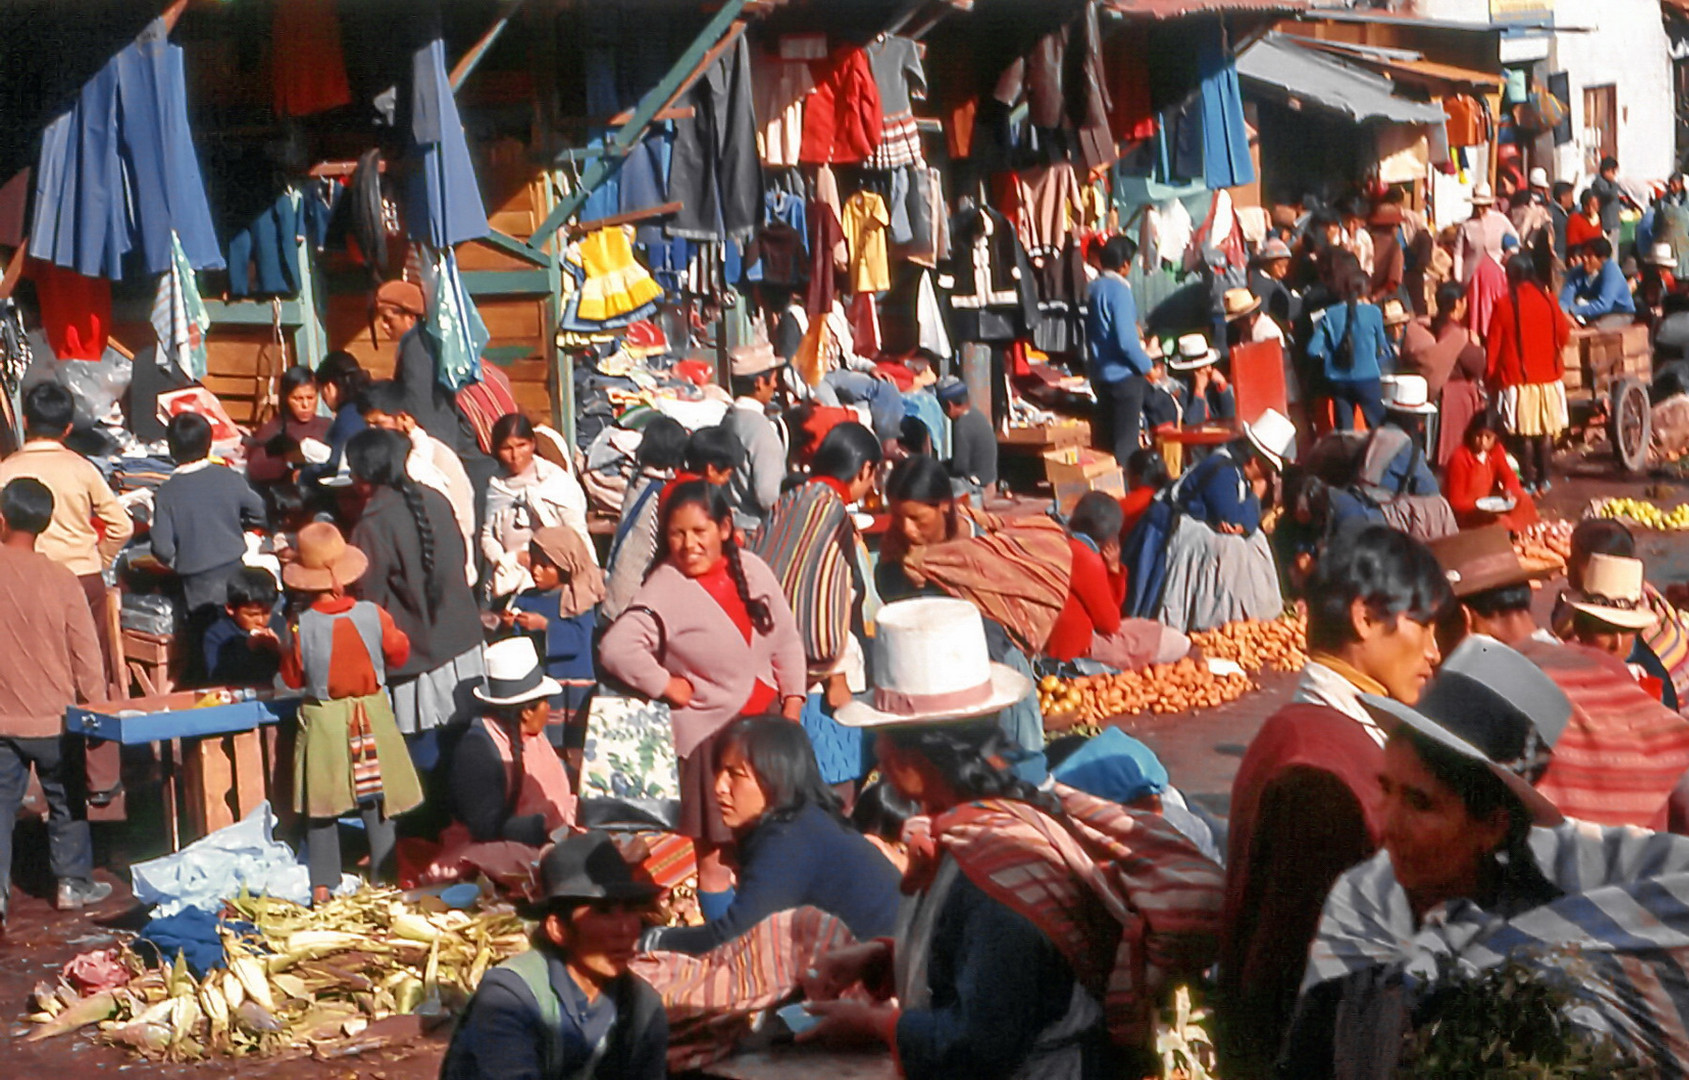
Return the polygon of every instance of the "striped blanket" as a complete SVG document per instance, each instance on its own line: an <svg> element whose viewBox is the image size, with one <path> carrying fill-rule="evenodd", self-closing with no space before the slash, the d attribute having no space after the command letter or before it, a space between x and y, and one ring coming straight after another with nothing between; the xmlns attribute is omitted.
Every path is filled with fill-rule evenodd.
<svg viewBox="0 0 1689 1080"><path fill-rule="evenodd" d="M948 541L911 550L904 561L907 570L939 585L946 593L972 602L988 618L1000 623L1022 649L1032 655L1041 654L1067 600L1073 557L1066 533L1059 524L1046 518L1028 518L1007 523L981 515L975 519L991 526L983 535Z"/></svg>
<svg viewBox="0 0 1689 1080"><path fill-rule="evenodd" d="M1382 852L1343 875L1327 899L1304 978L1303 989L1373 968L1398 969L1422 981L1434 978L1439 955L1482 970L1514 958L1530 965L1555 965L1554 952L1575 954L1584 1005L1570 1019L1586 1029L1612 1035L1623 1049L1657 1065L1666 1080L1689 1076L1689 838L1570 821L1552 830L1534 829L1530 845L1546 876L1567 894L1562 899L1505 920L1466 900L1431 911L1417 930L1404 891L1396 882L1388 853Z"/></svg>
<svg viewBox="0 0 1689 1080"><path fill-rule="evenodd" d="M856 617L857 593L852 565L856 535L847 510L837 493L825 483L809 482L789 490L778 499L764 523L749 540L749 548L771 567L796 617L810 671L817 674L833 671L842 657Z"/></svg>
<svg viewBox="0 0 1689 1080"><path fill-rule="evenodd" d="M1154 1033L1154 1006L1166 982L1195 976L1216 957L1223 899L1223 870L1159 815L1128 809L1060 784L1054 786L1066 819L1060 822L1027 803L1008 800L984 800L960 806L930 821L913 819L905 834L910 843L913 878L931 870L938 852L949 853L972 883L1035 924L1064 953L1080 983L1103 1005L1111 1037L1122 1046L1146 1045Z"/></svg>
<svg viewBox="0 0 1689 1080"><path fill-rule="evenodd" d="M668 1065L671 1075L699 1069L732 1053L749 1031L755 1015L792 997L799 986L799 979L824 953L856 943L843 922L815 908L805 907L774 914L733 940L699 956L668 952L645 953L632 961L631 970L656 988L663 1001L670 1027Z"/></svg>
<svg viewBox="0 0 1689 1080"><path fill-rule="evenodd" d="M1640 686L1623 663L1582 646L1525 641L1518 650L1546 673L1572 702L1573 716L1555 746L1547 769L1536 787L1569 817L1605 825L1629 825L1658 829L1666 826L1668 796L1689 767L1689 721L1664 706Z"/></svg>

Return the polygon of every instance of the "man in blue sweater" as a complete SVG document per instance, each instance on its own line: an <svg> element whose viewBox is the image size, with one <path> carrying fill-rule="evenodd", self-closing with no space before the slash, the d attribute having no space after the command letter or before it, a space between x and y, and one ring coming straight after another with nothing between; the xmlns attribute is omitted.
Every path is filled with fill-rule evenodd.
<svg viewBox="0 0 1689 1080"><path fill-rule="evenodd" d="M1578 321L1608 328L1626 325L1634 321L1635 305L1627 280L1612 256L1612 245L1604 238L1598 237L1586 242L1576 256L1577 266L1569 271L1560 295L1561 306Z"/></svg>
<svg viewBox="0 0 1689 1080"><path fill-rule="evenodd" d="M1086 325L1088 374L1097 397L1097 417L1105 445L1109 445L1122 468L1132 453L1139 449L1139 437L1151 363L1140 338L1135 298L1123 272L1131 253L1131 241L1120 235L1107 240L1101 254L1102 275L1090 285L1087 296L1088 311Z"/></svg>

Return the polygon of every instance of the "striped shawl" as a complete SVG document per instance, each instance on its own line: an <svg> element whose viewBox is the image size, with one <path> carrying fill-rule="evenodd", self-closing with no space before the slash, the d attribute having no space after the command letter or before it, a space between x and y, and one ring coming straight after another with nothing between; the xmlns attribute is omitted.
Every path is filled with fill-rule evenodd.
<svg viewBox="0 0 1689 1080"><path fill-rule="evenodd" d="M979 536L958 539L911 550L904 560L910 574L930 580L951 595L970 601L988 618L1000 623L1022 649L1032 655L1041 654L1067 600L1073 561L1067 535L1059 524L1046 518L1032 518L1005 523L989 517L987 531Z"/></svg>
<svg viewBox="0 0 1689 1080"><path fill-rule="evenodd" d="M854 568L856 533L845 504L831 487L822 482L803 483L783 494L750 539L749 547L771 567L794 613L804 645L810 673L819 675L836 669L858 615L855 606L859 599Z"/></svg>
<svg viewBox="0 0 1689 1080"><path fill-rule="evenodd" d="M1171 979L1194 977L1216 957L1223 898L1223 870L1157 814L1131 810L1057 783L1065 820L1058 821L1025 802L995 799L965 804L933 819L914 819L906 832L912 851L911 882L934 869L939 852L950 854L965 875L992 898L1024 916L1048 936L1070 963L1079 982L1103 1005L1111 1037L1121 1046L1147 1045L1154 1032L1155 1007L1160 991Z"/></svg>
<svg viewBox="0 0 1689 1080"><path fill-rule="evenodd" d="M1612 1035L1622 1048L1658 1065L1664 1078L1689 1076L1689 838L1569 821L1553 830L1535 829L1529 843L1545 875L1567 894L1560 899L1507 920L1491 914L1469 901L1456 901L1431 911L1416 930L1405 892L1397 883L1387 851L1343 874L1327 899L1305 973L1303 989L1374 968L1401 971L1420 980L1434 979L1439 955L1482 970L1513 959L1548 969L1558 965L1553 953L1575 952L1583 1004L1571 1017L1575 1024Z"/></svg>

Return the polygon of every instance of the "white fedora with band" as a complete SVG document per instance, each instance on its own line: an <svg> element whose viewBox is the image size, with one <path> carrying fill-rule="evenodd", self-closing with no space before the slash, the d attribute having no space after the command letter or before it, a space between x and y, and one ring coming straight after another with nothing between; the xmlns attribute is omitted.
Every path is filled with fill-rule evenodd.
<svg viewBox="0 0 1689 1080"><path fill-rule="evenodd" d="M1177 341L1175 356L1167 360L1167 367L1181 371L1192 371L1215 364L1220 358L1218 352L1210 346L1206 337L1199 333L1191 333L1180 336Z"/></svg>
<svg viewBox="0 0 1689 1080"><path fill-rule="evenodd" d="M1243 422L1242 429L1245 436L1277 469L1282 470L1287 462L1293 463L1296 459L1296 431L1294 423L1276 409L1268 408L1253 422Z"/></svg>
<svg viewBox="0 0 1689 1080"><path fill-rule="evenodd" d="M1646 600L1644 577L1645 566L1640 559L1603 554L1591 554L1584 567L1582 592L1569 591L1566 596L1572 608L1610 625L1623 629L1642 630L1653 626L1658 620Z"/></svg>
<svg viewBox="0 0 1689 1080"><path fill-rule="evenodd" d="M949 597L921 597L892 603L879 610L873 643L875 686L837 709L835 719L844 726L863 728L980 718L993 714L1023 699L1031 691L1032 681L1010 667L990 661L982 616L970 602Z"/></svg>
<svg viewBox="0 0 1689 1080"><path fill-rule="evenodd" d="M473 695L484 704L495 706L524 705L561 694L564 690L558 682L546 675L532 638L522 635L496 642L485 649L485 684L474 688Z"/></svg>
<svg viewBox="0 0 1689 1080"><path fill-rule="evenodd" d="M1429 401L1429 383L1422 375L1403 374L1383 377L1383 404L1386 409L1418 415L1428 415L1437 411L1437 406Z"/></svg>

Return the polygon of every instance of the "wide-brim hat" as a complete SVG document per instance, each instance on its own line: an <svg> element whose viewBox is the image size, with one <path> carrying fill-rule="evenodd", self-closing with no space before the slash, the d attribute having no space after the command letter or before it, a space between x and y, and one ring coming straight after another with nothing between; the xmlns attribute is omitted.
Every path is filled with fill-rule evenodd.
<svg viewBox="0 0 1689 1080"><path fill-rule="evenodd" d="M1401 325L1411 321L1412 315L1402 301L1393 298L1386 301L1381 310L1383 322L1386 327Z"/></svg>
<svg viewBox="0 0 1689 1080"><path fill-rule="evenodd" d="M296 541L297 559L283 567L282 580L286 587L302 592L328 592L357 582L368 569L368 557L358 548L347 543L337 527L329 522L313 522L300 529Z"/></svg>
<svg viewBox="0 0 1689 1080"><path fill-rule="evenodd" d="M1222 300L1224 316L1227 321L1243 318L1259 310L1263 301L1246 288L1228 289L1224 294Z"/></svg>
<svg viewBox="0 0 1689 1080"><path fill-rule="evenodd" d="M655 899L661 890L657 884L637 879L631 867L608 834L595 830L569 836L551 847L539 861L539 893L520 906L524 916L531 918L542 916L563 902L589 902L601 900L647 903Z"/></svg>
<svg viewBox="0 0 1689 1080"><path fill-rule="evenodd" d="M1469 202L1475 206L1486 206L1493 205L1496 201L1491 187L1485 183L1481 183L1475 186L1469 198Z"/></svg>
<svg viewBox="0 0 1689 1080"><path fill-rule="evenodd" d="M1610 625L1629 630L1643 630L1652 627L1659 620L1646 601L1644 582L1644 565L1640 559L1602 554L1592 554L1584 566L1582 592L1569 592L1566 597L1571 607Z"/></svg>
<svg viewBox="0 0 1689 1080"><path fill-rule="evenodd" d="M1507 526L1497 524L1473 529L1463 530L1429 542L1428 546L1443 569L1455 598L1460 599L1491 590L1524 584L1552 572L1548 570L1531 570L1522 563L1512 544Z"/></svg>
<svg viewBox="0 0 1689 1080"><path fill-rule="evenodd" d="M946 597L919 597L883 606L876 617L874 686L837 709L835 719L844 726L858 728L881 727L974 719L991 715L1025 698L1032 689L1031 679L1010 667L990 661L981 613L968 601Z"/></svg>
<svg viewBox="0 0 1689 1080"><path fill-rule="evenodd" d="M1438 407L1429 400L1429 383L1423 376L1408 374L1383 377L1383 405L1387 410L1416 415L1428 415L1436 412Z"/></svg>
<svg viewBox="0 0 1689 1080"><path fill-rule="evenodd" d="M1670 243L1661 242L1653 245L1651 250L1645 261L1657 266L1676 266L1678 261L1675 251Z"/></svg>
<svg viewBox="0 0 1689 1080"><path fill-rule="evenodd" d="M1174 355L1167 358L1166 363L1170 369L1180 371L1192 371L1215 364L1219 359L1219 353L1210 346L1206 338L1200 333L1184 334L1178 338Z"/></svg>
<svg viewBox="0 0 1689 1080"><path fill-rule="evenodd" d="M771 343L765 342L754 342L732 349L729 355L731 375L736 378L751 378L775 369L781 366L783 362L776 353Z"/></svg>
<svg viewBox="0 0 1689 1080"><path fill-rule="evenodd" d="M1294 463L1297 455L1296 444L1296 431L1294 423L1277 410L1268 408L1253 422L1243 422L1242 427L1243 433L1250 443L1280 471L1289 463Z"/></svg>
<svg viewBox="0 0 1689 1080"><path fill-rule="evenodd" d="M496 642L485 649L485 673L483 685L472 688L475 698L487 705L505 707L527 704L561 694L563 689L560 683L546 675L532 639L523 635Z"/></svg>
<svg viewBox="0 0 1689 1080"><path fill-rule="evenodd" d="M1359 699L1370 714L1381 723L1403 725L1462 756L1484 764L1524 805L1534 825L1552 827L1563 823L1565 819L1561 811L1522 776L1443 724L1416 709L1390 698L1362 693ZM1456 676L1450 686L1478 701L1489 703L1489 696L1477 694L1481 684L1465 676Z"/></svg>
<svg viewBox="0 0 1689 1080"><path fill-rule="evenodd" d="M1278 237L1272 237L1265 241L1254 256L1254 262L1261 263L1292 258L1293 254L1288 244Z"/></svg>
<svg viewBox="0 0 1689 1080"><path fill-rule="evenodd" d="M1549 188L1550 182L1546 169L1540 166L1531 168L1528 173L1527 180L1528 186L1532 188Z"/></svg>

